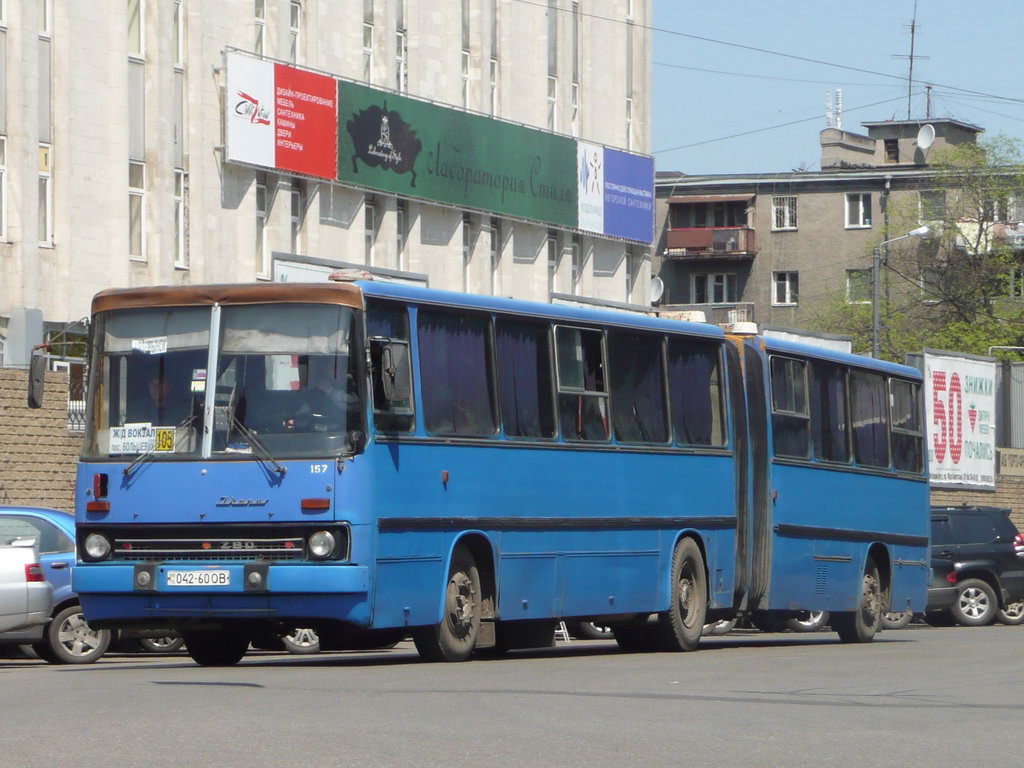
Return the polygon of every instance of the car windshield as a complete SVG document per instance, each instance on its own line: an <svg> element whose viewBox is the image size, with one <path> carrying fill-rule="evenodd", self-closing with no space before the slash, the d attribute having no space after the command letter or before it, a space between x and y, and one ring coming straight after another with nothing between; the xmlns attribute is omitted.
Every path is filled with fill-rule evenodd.
<svg viewBox="0 0 1024 768"><path fill-rule="evenodd" d="M354 431L363 429L357 355L352 352L352 308L332 305L276 304L223 307L219 314L218 355L213 377L208 375L211 326L218 319L209 306L124 310L102 313L96 320L92 361L90 413L83 456L90 457L196 458L203 455L203 425L212 413L208 450L211 456L283 458L332 454L351 449Z"/></svg>

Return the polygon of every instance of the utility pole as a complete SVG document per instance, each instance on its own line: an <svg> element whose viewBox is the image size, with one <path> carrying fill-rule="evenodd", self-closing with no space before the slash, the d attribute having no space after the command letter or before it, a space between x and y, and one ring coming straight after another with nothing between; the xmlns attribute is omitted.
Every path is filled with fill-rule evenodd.
<svg viewBox="0 0 1024 768"><path fill-rule="evenodd" d="M876 359L880 358L880 296L881 268L887 259L883 259L883 248L887 248L889 244L910 238L922 238L928 235L930 231L928 226L923 225L903 235L883 241L873 248L872 253L873 258L872 267L872 357Z"/></svg>

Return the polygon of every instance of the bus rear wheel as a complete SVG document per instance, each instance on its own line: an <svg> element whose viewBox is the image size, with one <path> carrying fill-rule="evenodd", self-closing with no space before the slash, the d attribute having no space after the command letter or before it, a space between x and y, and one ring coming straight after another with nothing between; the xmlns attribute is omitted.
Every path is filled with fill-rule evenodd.
<svg viewBox="0 0 1024 768"><path fill-rule="evenodd" d="M659 614L657 628L658 645L663 651L690 651L696 649L700 640L706 616L708 590L703 558L694 539L686 538L679 541L673 555L671 605L668 611Z"/></svg>
<svg viewBox="0 0 1024 768"><path fill-rule="evenodd" d="M250 643L250 637L246 634L237 630L223 630L221 631L186 631L182 633L189 656L198 664L204 666L231 666L237 664L244 656Z"/></svg>
<svg viewBox="0 0 1024 768"><path fill-rule="evenodd" d="M413 635L414 644L420 656L426 661L466 661L473 652L480 627L481 615L481 588L479 572L472 554L462 546L453 553L445 594L444 615L439 625L420 628Z"/></svg>
<svg viewBox="0 0 1024 768"><path fill-rule="evenodd" d="M868 558L862 578L862 589L857 608L854 612L832 613L831 624L843 642L852 643L863 643L872 641L881 626L884 599L878 570L873 560Z"/></svg>

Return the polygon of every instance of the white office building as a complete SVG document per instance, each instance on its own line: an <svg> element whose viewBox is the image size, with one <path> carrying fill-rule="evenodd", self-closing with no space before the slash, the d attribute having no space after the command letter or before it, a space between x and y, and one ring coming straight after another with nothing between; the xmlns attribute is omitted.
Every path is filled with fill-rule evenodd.
<svg viewBox="0 0 1024 768"><path fill-rule="evenodd" d="M653 230L653 165L649 157L651 0L102 0L88 3L66 0L0 0L0 332L5 365L22 366L33 338L87 315L93 293L114 286L320 279L338 265L358 265L384 278L409 280L437 288L547 301L571 298L640 306L646 302ZM265 125L269 143L257 148L245 136ZM369 156L359 142L360 130L373 132ZM388 148L392 139L406 141L406 152ZM327 95L304 96L306 85ZM268 89L264 100L246 90Z"/></svg>

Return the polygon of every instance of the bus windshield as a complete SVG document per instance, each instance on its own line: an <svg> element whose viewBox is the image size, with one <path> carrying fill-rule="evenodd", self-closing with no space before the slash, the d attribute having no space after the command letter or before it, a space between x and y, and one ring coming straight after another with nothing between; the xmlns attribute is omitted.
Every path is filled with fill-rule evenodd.
<svg viewBox="0 0 1024 768"><path fill-rule="evenodd" d="M352 450L355 430L364 430L358 370L358 355L353 353L353 309L343 306L299 304L228 305L215 314L209 306L118 310L98 314L94 333L92 402L83 455L92 458L124 457L130 459L146 453L152 458L242 457L267 453L276 459L319 456ZM214 375L208 375L211 333L217 341L217 358ZM204 447L204 428L208 415L212 413L212 429Z"/></svg>

